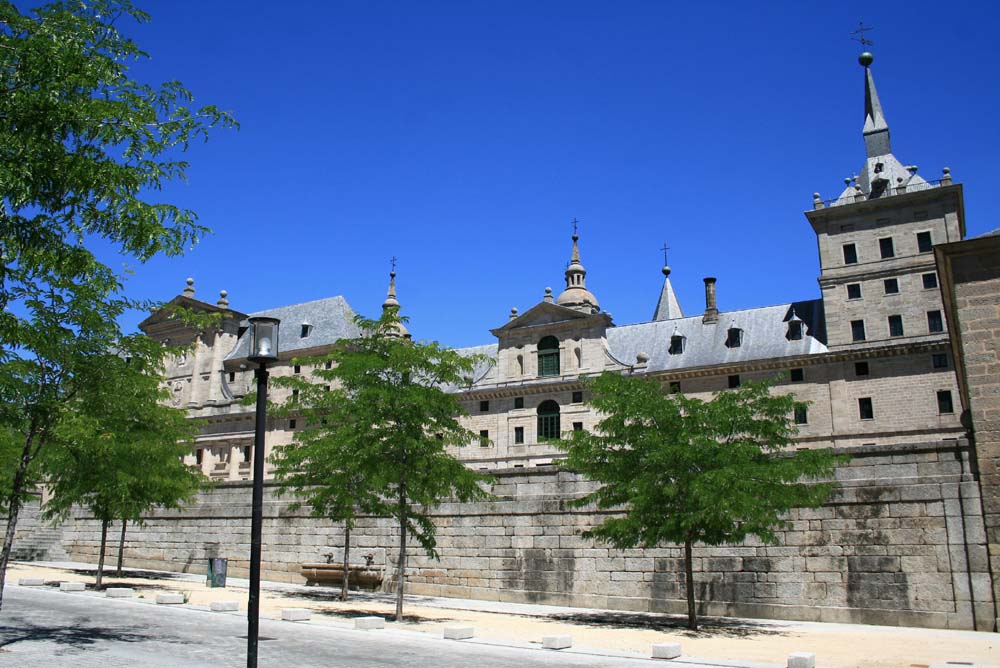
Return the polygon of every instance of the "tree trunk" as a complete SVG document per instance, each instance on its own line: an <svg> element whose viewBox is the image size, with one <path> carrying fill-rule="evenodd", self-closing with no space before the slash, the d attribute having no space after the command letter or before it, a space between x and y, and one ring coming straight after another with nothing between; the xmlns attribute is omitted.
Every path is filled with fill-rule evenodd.
<svg viewBox="0 0 1000 668"><path fill-rule="evenodd" d="M100 548L97 571L96 576L95 589L100 590L102 586L104 563L107 537L107 533L109 522L108 520L102 520Z"/></svg>
<svg viewBox="0 0 1000 668"><path fill-rule="evenodd" d="M349 521L345 525L345 542L343 556L343 567L342 588L339 600L344 601L348 600L349 580L349 562L350 540L351 526Z"/></svg>
<svg viewBox="0 0 1000 668"><path fill-rule="evenodd" d="M0 609L2 609L3 595L7 569L21 504L21 497L27 473L28 467L33 459L32 452L36 435L34 424L29 429L15 475L12 482L7 522L2 551L0 555Z"/></svg>
<svg viewBox="0 0 1000 668"><path fill-rule="evenodd" d="M399 548L397 580L396 621L401 623L403 619L403 600L405 584L406 552L407 520L405 509L405 492L400 492L399 504L400 539Z"/></svg>
<svg viewBox="0 0 1000 668"><path fill-rule="evenodd" d="M127 520L123 518L122 523L117 559L116 577L122 577L123 573L122 569L123 563L123 549L126 532Z"/></svg>
<svg viewBox="0 0 1000 668"><path fill-rule="evenodd" d="M695 631L698 629L695 603L692 555L692 540L689 536L685 541L684 547L685 553L686 597L687 595L688 621L688 629Z"/></svg>

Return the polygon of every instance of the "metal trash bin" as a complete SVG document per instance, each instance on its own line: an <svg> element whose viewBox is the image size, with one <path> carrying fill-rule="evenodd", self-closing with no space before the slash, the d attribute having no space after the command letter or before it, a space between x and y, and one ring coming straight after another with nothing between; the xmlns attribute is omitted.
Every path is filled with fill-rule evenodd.
<svg viewBox="0 0 1000 668"><path fill-rule="evenodd" d="M207 585L211 588L226 587L226 582L228 566L228 560L225 558L208 558L207 581Z"/></svg>

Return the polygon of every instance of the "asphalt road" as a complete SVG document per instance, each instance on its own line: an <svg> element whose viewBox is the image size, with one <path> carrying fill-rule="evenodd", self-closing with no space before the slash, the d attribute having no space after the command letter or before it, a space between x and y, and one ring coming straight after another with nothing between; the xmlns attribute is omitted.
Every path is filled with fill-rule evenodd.
<svg viewBox="0 0 1000 668"><path fill-rule="evenodd" d="M246 665L246 613L232 614L162 606L126 600L111 600L93 595L66 594L54 590L9 586L5 589L0 621L0 667L143 668L203 668L242 667ZM370 668L394 666L495 668L513 666L518 668L589 667L663 668L665 662L646 659L601 656L566 650L559 651L491 645L474 641L448 641L418 632L397 630L357 631L342 624L281 622L260 620L259 667L330 668Z"/></svg>

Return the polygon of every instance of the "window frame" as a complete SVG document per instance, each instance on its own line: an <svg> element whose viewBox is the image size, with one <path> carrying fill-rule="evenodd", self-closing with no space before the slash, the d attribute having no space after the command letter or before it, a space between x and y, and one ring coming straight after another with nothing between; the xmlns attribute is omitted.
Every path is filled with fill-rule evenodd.
<svg viewBox="0 0 1000 668"><path fill-rule="evenodd" d="M905 337L905 332L903 319L901 314L888 315L887 319L889 336L892 338Z"/></svg>
<svg viewBox="0 0 1000 668"><path fill-rule="evenodd" d="M850 283L846 284L847 294L847 300L857 300L862 299L862 283ZM852 295L852 289L856 289L856 295Z"/></svg>
<svg viewBox="0 0 1000 668"><path fill-rule="evenodd" d="M955 412L952 394L950 390L937 390L936 395L939 415L953 415Z"/></svg>
<svg viewBox="0 0 1000 668"><path fill-rule="evenodd" d="M560 375L560 342L555 336L549 335L542 338L537 345L538 377L555 377Z"/></svg>
<svg viewBox="0 0 1000 668"><path fill-rule="evenodd" d="M918 253L926 253L933 252L933 236L931 230L916 231L917 245ZM924 239L926 239L926 244L924 243Z"/></svg>
<svg viewBox="0 0 1000 668"><path fill-rule="evenodd" d="M893 295L900 294L899 282L897 277L893 277L891 278L887 278L883 280L883 287L885 295Z"/></svg>
<svg viewBox="0 0 1000 668"><path fill-rule="evenodd" d="M852 342L863 342L867 340L865 323L864 319L859 319L850 321Z"/></svg>
<svg viewBox="0 0 1000 668"><path fill-rule="evenodd" d="M856 242L842 244L843 261L844 265L858 264L859 260Z"/></svg>
<svg viewBox="0 0 1000 668"><path fill-rule="evenodd" d="M922 273L922 281L923 289L928 290L938 289L939 285L937 272L931 272L927 273ZM927 285L930 281L933 285Z"/></svg>
<svg viewBox="0 0 1000 668"><path fill-rule="evenodd" d="M859 419L864 420L862 421L874 420L874 406L872 397L858 397Z"/></svg>
<svg viewBox="0 0 1000 668"><path fill-rule="evenodd" d="M895 257L894 244L892 235L887 237L882 237L878 239L880 256L881 259L891 259Z"/></svg>
<svg viewBox="0 0 1000 668"><path fill-rule="evenodd" d="M945 331L943 311L936 309L926 312L928 331L928 333L942 333Z"/></svg>

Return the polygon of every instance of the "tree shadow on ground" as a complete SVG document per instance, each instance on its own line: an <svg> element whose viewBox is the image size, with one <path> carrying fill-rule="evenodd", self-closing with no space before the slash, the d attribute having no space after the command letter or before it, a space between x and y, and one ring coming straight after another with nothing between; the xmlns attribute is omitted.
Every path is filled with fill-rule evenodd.
<svg viewBox="0 0 1000 668"><path fill-rule="evenodd" d="M689 637L711 637L744 638L758 636L779 636L788 634L790 630L766 622L708 617L699 618L699 631L687 630L687 616L679 616L626 612L582 612L580 613L562 613L546 615L546 619L567 623L616 629L633 629L663 631L682 634Z"/></svg>
<svg viewBox="0 0 1000 668"><path fill-rule="evenodd" d="M137 569L123 569L122 575L116 575L114 570L105 570L104 574L104 578L132 579L138 579L151 580L160 579L164 580L181 579L186 579L190 574L169 573L149 571ZM72 569L73 573L83 576L96 577L97 569L91 569L83 568L81 569Z"/></svg>
<svg viewBox="0 0 1000 668"><path fill-rule="evenodd" d="M65 626L55 626L35 625L23 620L15 620L19 625L15 628L0 624L0 650L19 642L49 642L74 647L82 647L105 641L132 643L153 640L166 640L162 637L154 636L136 627L100 627L79 625Z"/></svg>
<svg viewBox="0 0 1000 668"><path fill-rule="evenodd" d="M361 617L368 617L375 616L382 617L388 622L392 622L396 621L395 614L381 614L368 610L326 608L313 610L317 614L333 617L338 617L350 619ZM403 622L413 624L440 623L444 622L455 621L449 618L429 617L425 617L414 614L403 614Z"/></svg>

